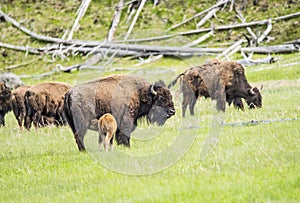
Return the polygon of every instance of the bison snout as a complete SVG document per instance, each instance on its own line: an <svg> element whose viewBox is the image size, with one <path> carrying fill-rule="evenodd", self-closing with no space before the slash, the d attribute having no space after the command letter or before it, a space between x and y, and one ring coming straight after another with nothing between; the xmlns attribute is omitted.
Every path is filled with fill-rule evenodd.
<svg viewBox="0 0 300 203"><path fill-rule="evenodd" d="M170 115L175 115L175 109L173 108L169 109L168 108L168 113L167 111L168 115L172 116Z"/></svg>

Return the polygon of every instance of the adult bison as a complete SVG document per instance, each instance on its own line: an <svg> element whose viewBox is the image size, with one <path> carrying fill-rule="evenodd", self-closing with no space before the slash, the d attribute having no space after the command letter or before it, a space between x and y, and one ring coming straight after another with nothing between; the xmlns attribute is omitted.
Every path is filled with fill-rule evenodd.
<svg viewBox="0 0 300 203"><path fill-rule="evenodd" d="M113 75L104 78L76 86L67 92L65 96L64 109L67 120L73 132L79 151L85 150L84 139L87 129L98 130L98 128L93 127L92 122L93 119L98 119L106 113L112 114L116 119L118 128L116 134L116 138L117 144L121 144L130 147L130 133L136 128L138 118L145 117L152 123L156 123L159 125L163 125L169 117L175 114L174 104L173 103L171 94L167 88L155 85L152 85L140 78L134 76L124 75Z"/></svg>
<svg viewBox="0 0 300 203"><path fill-rule="evenodd" d="M246 78L243 66L236 62L222 62L217 60L213 60L206 64L199 66L189 68L185 71L177 76L175 80L170 83L169 88L175 85L178 79L181 77L180 90L183 94L182 111L183 118L184 117L188 105L189 107L191 115L194 115L194 107L198 97L203 96L206 98L210 96L212 100L217 100L217 109L225 112L226 102L230 105L232 103L236 108L244 109L243 103L241 98L244 98L250 108L261 107L262 105L262 98L260 92L256 87L252 88Z"/></svg>
<svg viewBox="0 0 300 203"><path fill-rule="evenodd" d="M46 83L41 83L33 86L26 91L24 99L25 99L26 114L24 123L25 129L29 130L33 121L34 127L38 127L41 125L47 124L47 121L52 120L56 124L61 125L66 123L63 111L64 95L71 87L69 84L58 82L44 82Z"/></svg>
<svg viewBox="0 0 300 203"><path fill-rule="evenodd" d="M32 86L20 86L12 91L12 96L11 98L12 102L12 106L13 112L20 128L22 131L23 127L23 124L26 113L25 102L25 100L24 99L26 91Z"/></svg>
<svg viewBox="0 0 300 203"><path fill-rule="evenodd" d="M5 83L4 82L0 82L0 127L3 126L5 126L5 115L12 109L11 104L11 89L7 87Z"/></svg>

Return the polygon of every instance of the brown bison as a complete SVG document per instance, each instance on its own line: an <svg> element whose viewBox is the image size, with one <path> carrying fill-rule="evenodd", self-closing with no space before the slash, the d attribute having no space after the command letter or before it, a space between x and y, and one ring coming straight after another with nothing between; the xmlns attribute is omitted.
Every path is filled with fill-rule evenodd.
<svg viewBox="0 0 300 203"><path fill-rule="evenodd" d="M22 131L23 127L23 122L26 114L25 101L24 99L26 91L32 86L20 86L12 91L12 95L11 99L13 112L20 128Z"/></svg>
<svg viewBox="0 0 300 203"><path fill-rule="evenodd" d="M178 75L176 79L169 84L169 88L175 85L178 79L181 77L180 90L183 94L182 109L182 114L184 118L187 106L189 106L190 114L194 116L194 108L197 98L201 96L207 97L211 97L212 100L217 100L217 110L225 111L226 101L230 106L231 102L236 108L244 109L242 98L244 98L250 108L261 107L262 105L262 97L259 91L256 87L252 88L246 78L243 66L236 62L223 62L216 60L215 60L203 65L189 68L184 72Z"/></svg>
<svg viewBox="0 0 300 203"><path fill-rule="evenodd" d="M69 84L57 82L48 82L44 83L41 83L33 86L26 91L24 99L25 99L26 114L24 123L25 129L29 130L33 121L34 127L38 127L42 125L46 125L49 120L52 122L54 121L56 125L62 125L66 123L65 118L63 111L64 95L71 87Z"/></svg>
<svg viewBox="0 0 300 203"><path fill-rule="evenodd" d="M5 126L5 115L12 109L11 104L11 89L7 87L5 83L4 82L0 82L0 127L3 126Z"/></svg>
<svg viewBox="0 0 300 203"><path fill-rule="evenodd" d="M102 116L99 119L97 123L98 123L99 133L99 150L101 150L104 148L105 152L106 151L108 150L108 146L112 151L113 149L113 141L117 128L117 123L113 115L109 113L107 113Z"/></svg>
<svg viewBox="0 0 300 203"><path fill-rule="evenodd" d="M138 118L145 117L152 123L156 123L159 125L163 125L169 117L175 114L174 106L170 92L167 88L150 84L144 80L135 76L123 75L113 75L104 78L76 86L67 92L65 96L64 109L67 120L71 128L80 151L85 150L84 139L87 129L98 130L92 127L91 122L94 119L98 119L106 113L112 114L115 118L118 126L116 134L116 138L117 144L121 144L130 147L130 133L136 128Z"/></svg>

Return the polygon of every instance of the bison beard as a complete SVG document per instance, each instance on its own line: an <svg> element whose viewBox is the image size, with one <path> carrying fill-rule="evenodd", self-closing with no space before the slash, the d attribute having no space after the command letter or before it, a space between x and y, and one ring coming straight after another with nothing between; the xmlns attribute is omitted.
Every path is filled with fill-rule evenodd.
<svg viewBox="0 0 300 203"><path fill-rule="evenodd" d="M159 125L163 125L169 117L175 114L174 105L172 101L172 97L168 89L166 88L155 85L151 85L144 80L137 77L125 75L114 75L97 80L76 86L66 93L65 97L64 108L65 115L74 135L79 151L85 150L84 139L87 129L98 130L92 123L92 119L99 119L103 114L108 113L112 114L116 119L118 128L116 134L116 140L117 144L122 144L129 147L130 145L130 135L137 125L137 120L142 117L146 117L151 123L156 123Z"/></svg>

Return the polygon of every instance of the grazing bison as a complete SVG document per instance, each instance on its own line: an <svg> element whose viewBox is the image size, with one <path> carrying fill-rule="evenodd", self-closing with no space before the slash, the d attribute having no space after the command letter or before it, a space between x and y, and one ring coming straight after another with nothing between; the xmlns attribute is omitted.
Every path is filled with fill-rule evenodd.
<svg viewBox="0 0 300 203"><path fill-rule="evenodd" d="M4 82L0 82L0 127L3 126L5 126L5 114L12 110L11 103L11 92L10 88L8 88Z"/></svg>
<svg viewBox="0 0 300 203"><path fill-rule="evenodd" d="M104 150L107 151L109 146L110 149L113 150L113 141L117 128L117 123L113 115L109 113L107 113L105 114L99 118L98 122L99 134L99 150L101 151L103 148L104 146Z"/></svg>
<svg viewBox="0 0 300 203"><path fill-rule="evenodd" d="M182 111L183 118L184 117L188 105L189 107L191 115L194 115L194 107L199 96L210 97L214 100L217 100L217 110L225 111L226 102L230 105L232 102L234 106L243 110L244 108L241 98L244 98L250 108L261 107L262 105L262 98L260 92L256 87L252 88L248 82L245 75L243 66L236 62L223 62L216 60L215 60L203 65L189 68L184 72L178 75L176 79L170 83L169 88L175 85L178 79L181 77L180 90L183 94Z"/></svg>
<svg viewBox="0 0 300 203"><path fill-rule="evenodd" d="M20 128L22 131L23 127L23 122L26 114L25 101L24 99L26 91L32 86L20 86L12 91L12 99L11 97L12 102L12 106L13 112Z"/></svg>
<svg viewBox="0 0 300 203"><path fill-rule="evenodd" d="M136 128L138 118L145 117L152 123L156 123L159 125L163 125L169 117L175 114L174 104L173 103L171 94L167 88L155 85L152 85L140 78L134 76L124 75L113 75L104 78L76 86L67 92L65 96L64 109L67 120L71 128L80 151L85 150L84 139L87 129L97 130L99 129L91 127L91 121L94 119L98 119L107 112L111 114L116 118L118 129L117 127L116 138L117 144L121 144L130 147L130 133Z"/></svg>
<svg viewBox="0 0 300 203"><path fill-rule="evenodd" d="M38 127L42 125L46 125L48 123L45 121L51 121L58 125L62 125L66 123L63 111L64 95L71 87L69 84L57 82L48 82L44 83L41 83L31 87L26 92L24 97L25 101L26 113L24 125L27 130L29 130L33 121L34 127Z"/></svg>

